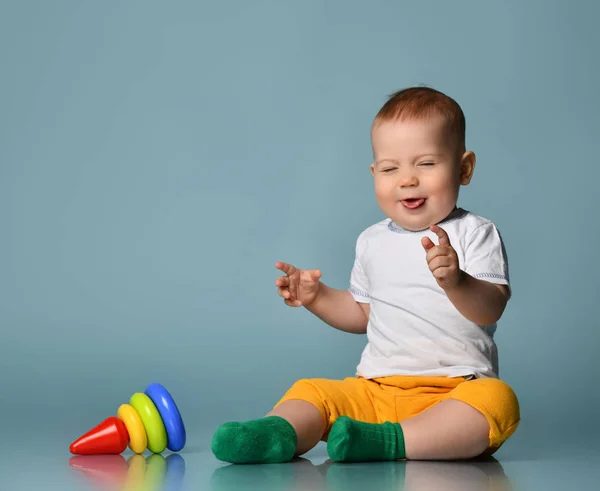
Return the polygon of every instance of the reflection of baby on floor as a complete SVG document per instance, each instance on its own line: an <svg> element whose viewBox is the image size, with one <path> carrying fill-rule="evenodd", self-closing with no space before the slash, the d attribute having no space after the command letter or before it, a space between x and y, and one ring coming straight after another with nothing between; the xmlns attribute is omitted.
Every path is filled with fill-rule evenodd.
<svg viewBox="0 0 600 491"><path fill-rule="evenodd" d="M512 489L511 483L506 475L502 466L497 460L490 458L489 460L478 462L438 462L410 461L406 463L404 488L396 488L408 491L430 491L434 490L455 491L508 491Z"/></svg>
<svg viewBox="0 0 600 491"><path fill-rule="evenodd" d="M327 490L342 491L363 491L367 489L378 490L429 491L439 490L450 491L509 491L513 488L500 463L492 457L484 459L459 462L443 461L403 461L368 463L335 463L329 460L317 466L307 459L297 458L288 465L244 466L230 465L218 468L212 475L211 490L220 491L239 489L275 489L283 491L323 491Z"/></svg>

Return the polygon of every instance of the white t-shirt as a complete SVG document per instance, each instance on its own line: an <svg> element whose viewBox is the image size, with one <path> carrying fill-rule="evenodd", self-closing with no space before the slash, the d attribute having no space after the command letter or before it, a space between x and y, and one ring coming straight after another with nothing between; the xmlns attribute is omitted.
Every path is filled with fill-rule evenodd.
<svg viewBox="0 0 600 491"><path fill-rule="evenodd" d="M367 328L368 343L362 353L356 375L368 378L401 375L488 377L498 378L499 374L497 346L493 338L497 324L481 326L467 319L457 310L437 283L426 262L426 252L421 243L421 238L427 234L437 246L439 240L431 230L413 231L402 228L390 219L386 219L369 227L360 234L357 240L355 261L351 274L349 290L357 302L370 303L370 315ZM507 257L499 231L491 221L457 207L439 226L447 232L451 244L458 256L460 268L475 278L506 285L510 288Z"/></svg>

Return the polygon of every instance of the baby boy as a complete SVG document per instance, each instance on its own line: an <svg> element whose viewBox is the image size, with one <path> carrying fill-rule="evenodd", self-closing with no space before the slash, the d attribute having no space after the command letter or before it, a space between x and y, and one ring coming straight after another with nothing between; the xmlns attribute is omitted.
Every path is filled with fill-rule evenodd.
<svg viewBox="0 0 600 491"><path fill-rule="evenodd" d="M465 114L454 99L429 87L414 87L395 92L377 113L370 132L374 159L370 166L377 203L387 218L366 228L358 237L348 290L336 290L321 282L321 270L303 270L278 261L275 266L286 274L276 279L277 291L289 307L303 307L336 329L368 336L355 376L341 380L305 379L297 381L265 417L244 422L231 422L221 425L213 436L212 451L219 460L234 463L266 463L285 462L312 449L319 441L326 441L329 458L338 462L408 459L421 460L456 460L493 454L515 432L520 420L519 403L512 389L499 378L498 353L493 335L511 294L506 253L502 239L493 222L457 205L460 187L471 183L476 161L474 153L465 149Z"/></svg>

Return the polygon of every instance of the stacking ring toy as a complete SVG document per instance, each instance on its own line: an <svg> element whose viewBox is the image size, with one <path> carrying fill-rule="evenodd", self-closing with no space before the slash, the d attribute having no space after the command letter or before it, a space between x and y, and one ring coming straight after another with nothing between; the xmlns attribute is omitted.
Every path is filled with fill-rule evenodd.
<svg viewBox="0 0 600 491"><path fill-rule="evenodd" d="M136 392L131 396L128 404L121 404L118 409L118 415L109 417L81 436L70 445L70 451L74 454L119 454L126 450L127 446L136 454L141 454L147 449L156 454L160 454L167 448L175 453L185 447L186 435L184 424L181 415L173 398L163 385L156 383L151 383L144 392Z"/></svg>
<svg viewBox="0 0 600 491"><path fill-rule="evenodd" d="M138 412L130 404L122 404L118 410L117 416L125 423L129 436L129 448L136 453L142 453L146 450L147 444L147 437L146 430Z"/></svg>
<svg viewBox="0 0 600 491"><path fill-rule="evenodd" d="M160 414L150 398L146 394L138 392L132 395L129 402L139 414L145 427L148 440L148 448L151 452L160 453L166 448L167 438L165 427L161 419Z"/></svg>
<svg viewBox="0 0 600 491"><path fill-rule="evenodd" d="M160 383L153 383L146 388L145 393L152 401L156 407L162 419L167 435L167 448L175 452L180 450L184 447L186 439L186 434L184 424L175 402L168 391Z"/></svg>

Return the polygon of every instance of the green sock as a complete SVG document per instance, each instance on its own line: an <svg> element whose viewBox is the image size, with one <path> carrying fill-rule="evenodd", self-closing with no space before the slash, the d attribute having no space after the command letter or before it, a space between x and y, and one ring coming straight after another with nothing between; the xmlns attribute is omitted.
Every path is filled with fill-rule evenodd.
<svg viewBox="0 0 600 491"><path fill-rule="evenodd" d="M365 423L343 416L336 420L329 433L327 446L328 454L333 461L340 462L365 461L389 461L405 458L404 436L400 424L388 422L380 424Z"/></svg>
<svg viewBox="0 0 600 491"><path fill-rule="evenodd" d="M212 450L217 459L227 462L239 464L260 463L278 463L291 461L295 454L297 437L294 429L288 421L278 416L270 416L263 418L242 423L236 422L231 422L221 425L216 431L212 440Z"/></svg>

